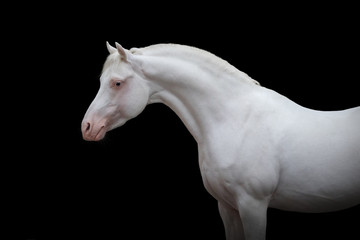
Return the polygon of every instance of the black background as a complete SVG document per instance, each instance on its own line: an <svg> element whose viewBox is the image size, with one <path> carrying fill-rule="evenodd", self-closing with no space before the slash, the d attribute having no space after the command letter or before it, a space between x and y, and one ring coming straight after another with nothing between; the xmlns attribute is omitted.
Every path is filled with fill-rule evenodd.
<svg viewBox="0 0 360 240"><path fill-rule="evenodd" d="M41 6L20 4L8 10L12 12L4 21L2 50L4 54L2 93L3 102L2 181L1 187L2 209L7 239L225 239L224 231L215 200L203 188L198 163L196 142L175 114L164 105L156 104L148 106L141 115L120 128L109 132L103 141L96 143L82 141L80 128L81 120L98 89L100 73L107 54L105 42L118 42L126 48L147 46L158 43L175 43L191 45L207 50L226 60L264 85L307 107L320 110L339 110L360 105L358 81L359 50L358 17L355 6L344 5L265 5L249 6L222 4L197 5L193 3L180 3L152 4L114 2L77 5L55 3ZM358 235L359 206L341 212L322 214L301 214L269 209L267 239L351 239Z"/></svg>

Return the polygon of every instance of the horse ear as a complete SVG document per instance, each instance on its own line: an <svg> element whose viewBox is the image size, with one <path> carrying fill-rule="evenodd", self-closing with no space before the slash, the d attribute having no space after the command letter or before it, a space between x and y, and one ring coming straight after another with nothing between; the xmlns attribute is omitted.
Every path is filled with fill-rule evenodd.
<svg viewBox="0 0 360 240"><path fill-rule="evenodd" d="M120 44L116 42L115 44L118 52L119 53L122 60L126 62L128 59L128 58L127 54L126 49L123 48Z"/></svg>
<svg viewBox="0 0 360 240"><path fill-rule="evenodd" d="M110 54L114 53L118 50L117 49L111 46L107 40L106 45L108 50Z"/></svg>

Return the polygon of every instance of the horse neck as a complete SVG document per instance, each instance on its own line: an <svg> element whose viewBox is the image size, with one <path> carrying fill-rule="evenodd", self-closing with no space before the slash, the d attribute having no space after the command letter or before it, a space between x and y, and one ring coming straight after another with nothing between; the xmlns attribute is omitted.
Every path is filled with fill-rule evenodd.
<svg viewBox="0 0 360 240"><path fill-rule="evenodd" d="M233 113L230 107L234 102L239 110L244 99L250 93L255 84L252 79L229 64L211 54L185 48L185 52L183 49L168 50L166 54L147 56L142 56L142 68L145 76L151 84L152 91L149 103L161 102L168 106L179 116L198 143L202 141L209 132L225 122L224 120Z"/></svg>

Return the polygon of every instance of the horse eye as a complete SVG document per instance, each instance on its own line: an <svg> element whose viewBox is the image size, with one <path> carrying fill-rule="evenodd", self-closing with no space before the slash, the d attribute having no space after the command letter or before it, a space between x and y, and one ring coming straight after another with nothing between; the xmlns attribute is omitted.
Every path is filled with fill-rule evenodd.
<svg viewBox="0 0 360 240"><path fill-rule="evenodd" d="M117 82L116 81L115 86L119 87L121 84L121 82Z"/></svg>

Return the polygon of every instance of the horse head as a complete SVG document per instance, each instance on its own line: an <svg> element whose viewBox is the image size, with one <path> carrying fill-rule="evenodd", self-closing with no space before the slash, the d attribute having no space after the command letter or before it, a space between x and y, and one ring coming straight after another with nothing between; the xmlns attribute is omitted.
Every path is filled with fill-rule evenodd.
<svg viewBox="0 0 360 240"><path fill-rule="evenodd" d="M82 132L84 140L95 141L102 140L107 132L124 124L125 122L141 113L148 103L149 95L149 87L143 77L136 71L133 62L134 55L129 51L123 48L120 44L116 43L116 48L112 47L107 41L107 48L110 53L105 62L100 79L100 87L97 94L88 109L82 122Z"/></svg>

